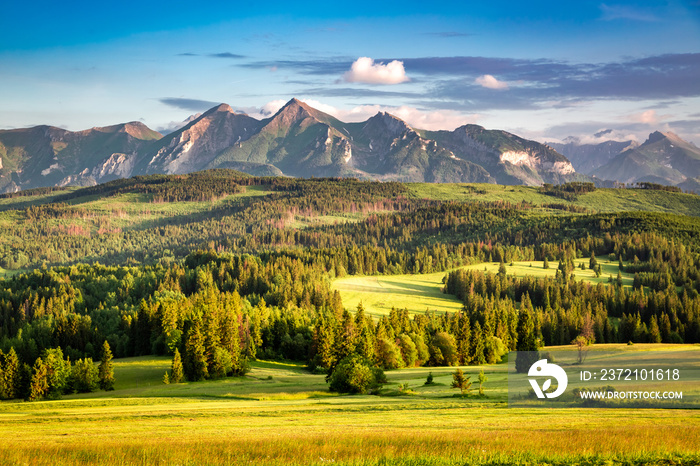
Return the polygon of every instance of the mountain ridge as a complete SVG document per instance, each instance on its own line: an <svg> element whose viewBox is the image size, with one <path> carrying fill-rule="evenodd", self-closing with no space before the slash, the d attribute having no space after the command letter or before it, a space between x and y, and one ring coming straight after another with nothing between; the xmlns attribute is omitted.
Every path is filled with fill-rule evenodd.
<svg viewBox="0 0 700 466"><path fill-rule="evenodd" d="M548 146L499 130L489 130L477 125L466 125L451 131L428 131L416 129L390 113L380 112L362 122L346 123L297 99L292 99L273 115L260 121L236 110L224 103L213 107L175 131L164 136L137 121L73 132L49 126L0 131L0 192L44 186L91 185L113 179L145 174L183 174L205 169L227 167L268 174L305 177L315 176L352 177L366 179L425 182L479 182L509 184L538 184L590 179L577 173L568 159Z"/></svg>
<svg viewBox="0 0 700 466"><path fill-rule="evenodd" d="M676 185L682 184L700 176L700 148L683 140L674 133L656 131L651 133L645 142L636 147L625 150L613 158L606 164L593 171L591 175L601 179L617 181L627 183L649 182Z"/></svg>

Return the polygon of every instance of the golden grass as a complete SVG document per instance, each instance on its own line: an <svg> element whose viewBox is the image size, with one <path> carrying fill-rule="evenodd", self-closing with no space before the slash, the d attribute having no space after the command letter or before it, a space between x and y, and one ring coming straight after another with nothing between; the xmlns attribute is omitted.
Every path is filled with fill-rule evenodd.
<svg viewBox="0 0 700 466"><path fill-rule="evenodd" d="M49 464L260 464L298 464L408 459L475 460L501 457L516 460L522 455L564 458L571 455L640 455L695 454L700 444L700 421L693 411L565 409L515 410L456 403L425 403L401 402L377 404L374 397L354 397L352 405L312 401L280 403L262 403L235 401L201 401L192 403L148 404L127 406L79 407L53 407L51 402L36 404L34 411L2 416L0 456L4 463Z"/></svg>

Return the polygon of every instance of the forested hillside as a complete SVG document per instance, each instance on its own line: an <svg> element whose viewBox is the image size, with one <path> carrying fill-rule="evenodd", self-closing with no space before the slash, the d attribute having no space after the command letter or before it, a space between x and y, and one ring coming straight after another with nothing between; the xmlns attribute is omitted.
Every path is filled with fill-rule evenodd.
<svg viewBox="0 0 700 466"><path fill-rule="evenodd" d="M508 350L535 349L543 345L568 344L581 334L590 342L700 342L700 218L654 212L600 212L584 207L587 196L596 196L595 187L580 185L528 189L529 199L498 200L477 186L454 185L451 199L430 198L411 185L332 179L257 178L223 170L180 176L137 177L79 190L39 190L0 198L0 266L9 270L0 281L0 393L3 397L30 396L40 375L74 361L103 358L105 340L115 357L155 354L181 356L183 376L192 381L242 373L252 358L281 358L307 362L312 370L331 371L343 358L355 354L385 369L409 366L496 362ZM413 315L399 308L376 321L359 309L348 312L330 283L337 276L428 272L446 272L445 291L465 301L462 313ZM573 260L584 258L592 271L602 256L619 262L622 270L635 276L633 287L624 287L619 279L595 286L577 280ZM559 270L554 278L514 278L507 273L511 261L542 260ZM608 190L612 200L632 194L647 201L661 196L666 204L685 194L648 189ZM452 269L482 262L502 262L499 274Z"/></svg>

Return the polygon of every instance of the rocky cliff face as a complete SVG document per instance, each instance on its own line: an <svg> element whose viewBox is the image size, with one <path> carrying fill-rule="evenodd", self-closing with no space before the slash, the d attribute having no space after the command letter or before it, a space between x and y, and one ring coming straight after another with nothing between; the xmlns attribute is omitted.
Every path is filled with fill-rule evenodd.
<svg viewBox="0 0 700 466"><path fill-rule="evenodd" d="M258 130L259 121L245 115L236 113L229 105L221 104L207 112L181 129L163 138L153 154L146 154L147 162L144 168L147 173L181 174L199 170L206 166L220 153L224 150L251 137Z"/></svg>
<svg viewBox="0 0 700 466"><path fill-rule="evenodd" d="M551 147L568 158L576 171L585 174L590 174L595 170L609 162L616 156L624 151L633 149L639 146L637 142L632 140L622 141L609 140L594 144L582 144L577 138L571 137L566 139L561 143L546 143Z"/></svg>
<svg viewBox="0 0 700 466"><path fill-rule="evenodd" d="M497 182L503 184L525 184L536 185L544 183L555 183L573 180L579 178L568 159L547 146L500 130L489 130L477 125L466 125L451 131L424 132L426 137L433 139L441 146L452 152L456 157L479 165L486 169Z"/></svg>

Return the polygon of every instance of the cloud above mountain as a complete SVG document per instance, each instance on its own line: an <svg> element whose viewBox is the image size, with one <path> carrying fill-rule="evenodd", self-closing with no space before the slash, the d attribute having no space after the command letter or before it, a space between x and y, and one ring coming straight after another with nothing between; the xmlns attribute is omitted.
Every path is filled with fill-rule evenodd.
<svg viewBox="0 0 700 466"><path fill-rule="evenodd" d="M218 102L187 98L182 98L168 97L159 99L160 102L166 105L187 111L202 112L207 110L219 104L221 102Z"/></svg>
<svg viewBox="0 0 700 466"><path fill-rule="evenodd" d="M372 58L366 57L361 57L352 63L350 70L344 73L342 77L343 81L350 83L383 84L389 85L402 83L410 81L405 71L403 62L396 60L391 61L386 64L380 62L376 63Z"/></svg>
<svg viewBox="0 0 700 466"><path fill-rule="evenodd" d="M488 74L477 77L474 82L479 85L486 88L493 89L508 89L508 85L505 81L500 81L496 78L489 74Z"/></svg>
<svg viewBox="0 0 700 466"><path fill-rule="evenodd" d="M443 100L450 99L467 104L470 109L506 108L515 109L534 109L552 101L568 103L584 100L644 100L700 97L700 53L684 53L632 58L617 62L589 63L572 63L558 60L459 56L382 59L360 58L351 63L342 58L317 60L256 62L241 65L248 67L276 67L314 76L333 75L345 68L342 82L381 84L395 84L408 81L408 74L425 77L424 82L431 84L420 94L422 98ZM511 91L507 94L478 91L507 88ZM328 86L325 95L332 93L333 86ZM514 81L519 83L517 87L507 86ZM314 90L319 93L320 89L317 85ZM417 83L422 80L412 79Z"/></svg>
<svg viewBox="0 0 700 466"><path fill-rule="evenodd" d="M360 122L365 121L380 112L389 113L403 120L414 128L429 130L452 130L460 126L470 123L476 123L481 116L477 114L466 114L453 110L427 110L409 106L361 105L346 109L336 107L314 99L299 99L304 103L318 110L331 115L344 122ZM269 117L284 106L285 102L281 100L273 100L259 108L237 108L252 117L260 119Z"/></svg>

